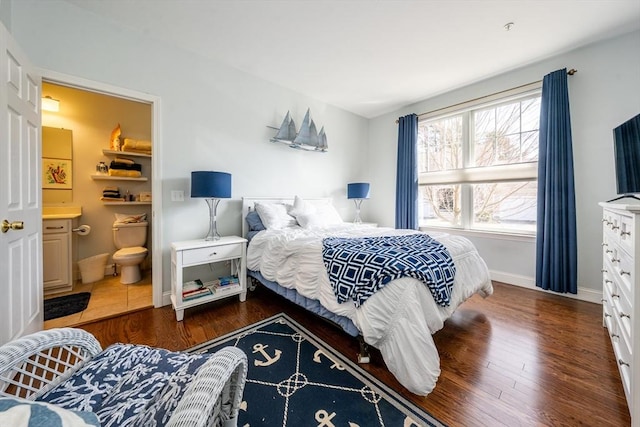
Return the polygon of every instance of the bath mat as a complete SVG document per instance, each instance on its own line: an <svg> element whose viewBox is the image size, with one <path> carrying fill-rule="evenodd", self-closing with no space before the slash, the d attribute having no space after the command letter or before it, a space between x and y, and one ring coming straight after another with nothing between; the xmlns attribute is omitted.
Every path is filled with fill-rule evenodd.
<svg viewBox="0 0 640 427"><path fill-rule="evenodd" d="M88 304L91 295L90 291L73 294L44 300L44 320L46 321L70 315L85 310Z"/></svg>

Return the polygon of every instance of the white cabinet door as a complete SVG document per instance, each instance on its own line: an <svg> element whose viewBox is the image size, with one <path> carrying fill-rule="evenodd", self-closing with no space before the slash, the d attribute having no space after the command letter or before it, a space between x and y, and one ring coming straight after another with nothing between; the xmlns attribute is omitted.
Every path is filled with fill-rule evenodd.
<svg viewBox="0 0 640 427"><path fill-rule="evenodd" d="M42 245L41 235L42 229L40 144L41 115L40 111L41 79L4 26L0 25L0 222L5 220L16 228L0 232L0 294L2 298L0 304L0 345L20 336L42 329L43 323Z"/></svg>
<svg viewBox="0 0 640 427"><path fill-rule="evenodd" d="M44 291L47 293L55 292L57 288L65 288L70 287L70 261L68 255L70 248L70 236L66 233L58 233L54 234L43 234L43 277Z"/></svg>

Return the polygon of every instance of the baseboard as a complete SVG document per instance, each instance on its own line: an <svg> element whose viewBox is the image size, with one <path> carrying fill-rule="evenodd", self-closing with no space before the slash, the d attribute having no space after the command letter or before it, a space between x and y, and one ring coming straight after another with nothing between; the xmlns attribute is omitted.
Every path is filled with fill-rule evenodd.
<svg viewBox="0 0 640 427"><path fill-rule="evenodd" d="M166 306L171 304L171 292L169 291L164 291L162 295L162 306Z"/></svg>
<svg viewBox="0 0 640 427"><path fill-rule="evenodd" d="M541 289L535 285L535 279L531 277L496 271L491 270L490 273L491 279L500 282L530 289L579 300L600 304L602 304L602 292L590 288L578 287L578 294L574 295L575 294L558 293Z"/></svg>

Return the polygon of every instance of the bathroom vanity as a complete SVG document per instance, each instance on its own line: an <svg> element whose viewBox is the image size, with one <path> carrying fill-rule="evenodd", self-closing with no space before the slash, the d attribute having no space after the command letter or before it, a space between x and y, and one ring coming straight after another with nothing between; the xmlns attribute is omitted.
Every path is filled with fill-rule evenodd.
<svg viewBox="0 0 640 427"><path fill-rule="evenodd" d="M77 244L73 241L78 238L72 230L78 227L78 223L81 212L67 209L58 211L45 208L43 212L43 230L42 234L43 242L42 248L43 256L43 277L44 295L47 296L72 290L74 279L73 265L77 257Z"/></svg>

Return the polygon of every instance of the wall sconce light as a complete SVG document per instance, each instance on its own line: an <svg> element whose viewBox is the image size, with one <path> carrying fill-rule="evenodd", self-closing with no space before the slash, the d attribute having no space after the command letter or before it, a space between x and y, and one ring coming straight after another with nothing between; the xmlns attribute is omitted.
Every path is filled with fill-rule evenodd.
<svg viewBox="0 0 640 427"><path fill-rule="evenodd" d="M206 171L193 171L191 174L191 197L205 198L209 207L210 219L210 223L209 230L204 240L206 241L217 240L221 237L217 232L216 217L217 206L221 198L231 198L231 174L222 172Z"/></svg>
<svg viewBox="0 0 640 427"><path fill-rule="evenodd" d="M360 216L360 209L362 201L369 198L370 183L349 183L347 187L347 195L348 199L353 199L356 207L356 215L354 219L354 223L358 224L362 223Z"/></svg>
<svg viewBox="0 0 640 427"><path fill-rule="evenodd" d="M43 111L56 112L60 111L59 110L60 101L56 99L54 99L50 96L46 96L41 99L41 107Z"/></svg>

